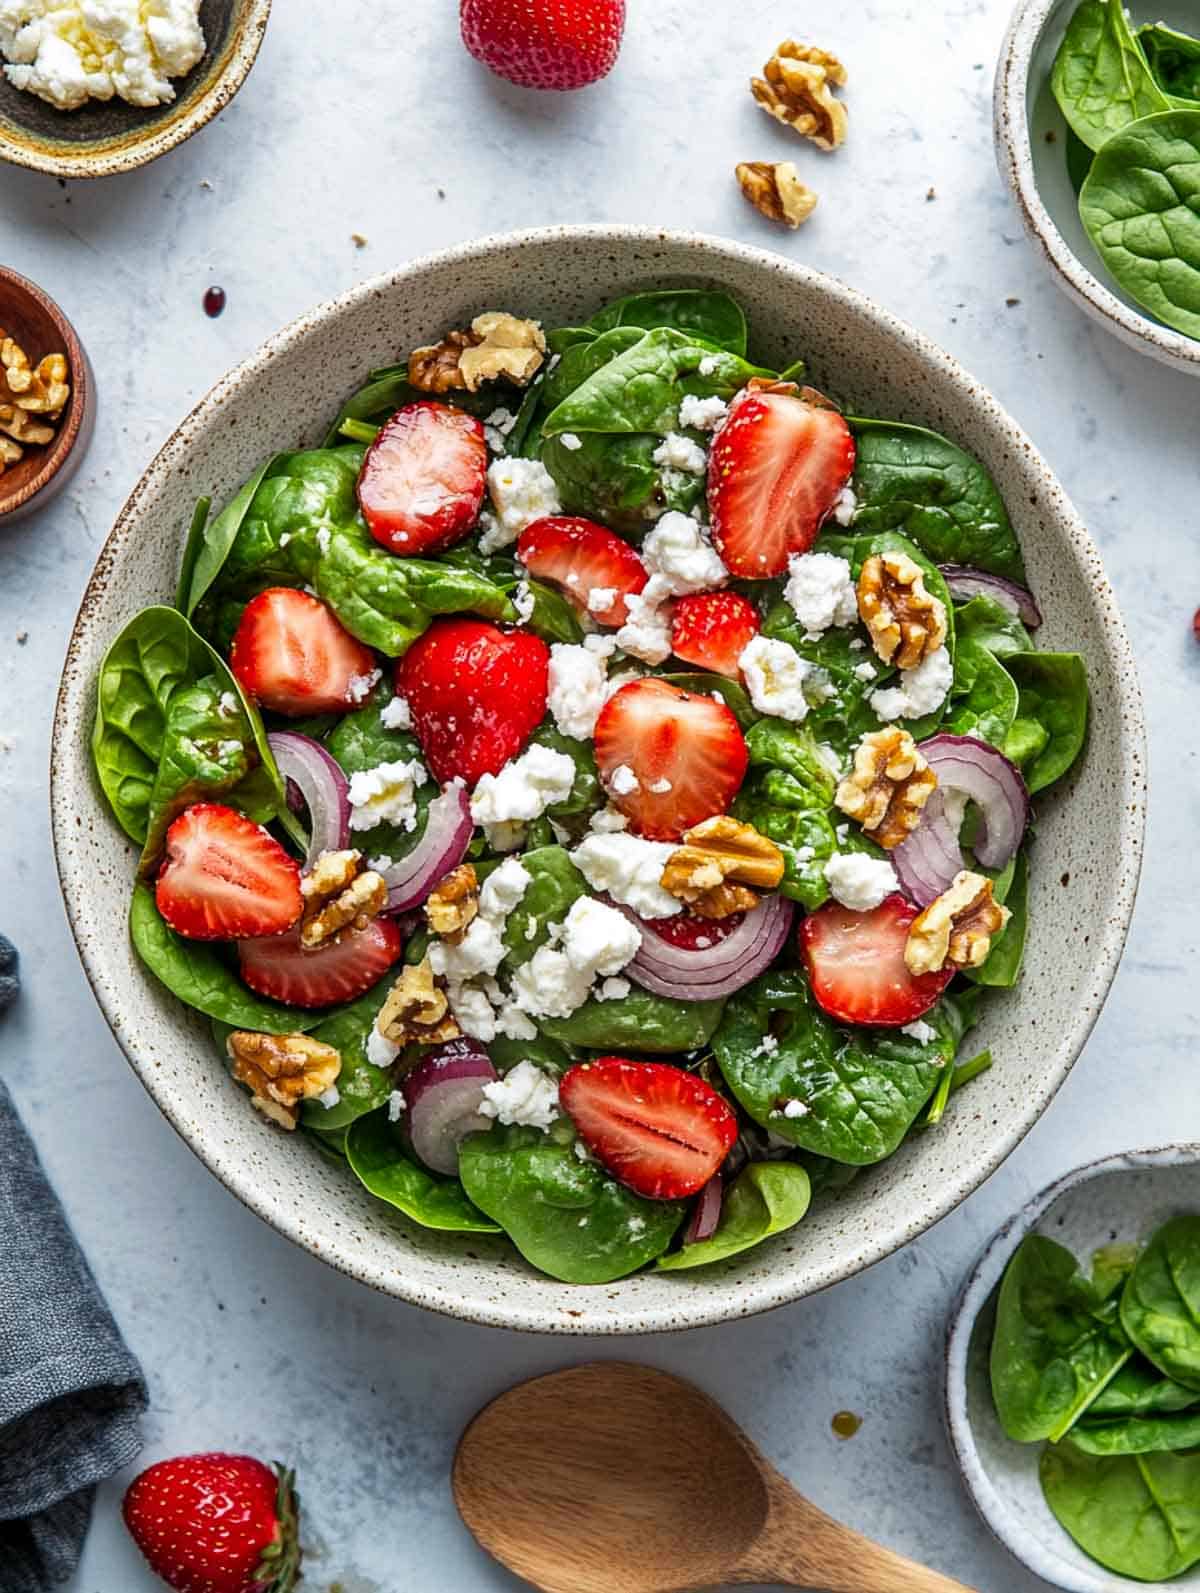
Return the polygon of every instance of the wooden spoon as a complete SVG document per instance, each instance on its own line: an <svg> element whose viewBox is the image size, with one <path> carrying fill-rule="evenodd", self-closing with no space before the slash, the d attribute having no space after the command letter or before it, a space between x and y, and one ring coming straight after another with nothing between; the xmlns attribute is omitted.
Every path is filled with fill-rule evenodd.
<svg viewBox="0 0 1200 1593"><path fill-rule="evenodd" d="M460 1514L479 1543L500 1562L546 1593L680 1593L730 1584L769 1583L840 1593L972 1593L964 1585L898 1556L832 1520L800 1495L714 1402L689 1383L650 1368L620 1363L594 1363L538 1378L501 1395L478 1415L463 1434L454 1463L453 1487Z"/></svg>

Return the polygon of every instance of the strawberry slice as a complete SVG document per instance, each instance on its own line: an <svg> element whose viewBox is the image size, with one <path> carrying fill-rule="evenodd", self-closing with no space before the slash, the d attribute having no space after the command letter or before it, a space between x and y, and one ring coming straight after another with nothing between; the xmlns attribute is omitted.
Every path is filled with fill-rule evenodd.
<svg viewBox="0 0 1200 1593"><path fill-rule="evenodd" d="M758 610L748 598L733 592L722 591L684 596L675 603L672 615L672 650L675 656L702 669L740 679L738 660L743 649L759 632L761 625Z"/></svg>
<svg viewBox="0 0 1200 1593"><path fill-rule="evenodd" d="M856 445L844 417L834 409L813 406L795 394L750 386L736 396L713 444L709 458L708 491L714 546L732 573L741 578L770 579L785 572L789 556L809 550L853 471Z"/></svg>
<svg viewBox="0 0 1200 1593"><path fill-rule="evenodd" d="M503 631L488 622L464 616L436 620L400 660L395 676L396 691L408 701L414 729L430 769L443 784L459 776L472 787L485 772L495 774L522 751L547 712L549 649L541 639L525 631Z"/></svg>
<svg viewBox="0 0 1200 1593"><path fill-rule="evenodd" d="M604 706L596 722L594 744L601 781L612 802L641 836L670 841L701 820L725 812L744 779L750 756L738 721L726 705L712 697L688 692L657 677L645 677L620 688Z"/></svg>
<svg viewBox="0 0 1200 1593"><path fill-rule="evenodd" d="M534 521L522 532L516 547L516 555L534 578L556 586L573 604L603 626L620 627L628 621L625 599L642 591L649 577L636 550L611 530L583 518L553 516Z"/></svg>
<svg viewBox="0 0 1200 1593"><path fill-rule="evenodd" d="M907 968L904 955L909 928L920 911L897 892L872 911L859 914L831 901L805 919L800 930L800 946L816 1001L828 1015L841 1022L863 1026L896 1027L913 1022L935 1005L955 973L953 968L914 977Z"/></svg>
<svg viewBox="0 0 1200 1593"><path fill-rule="evenodd" d="M629 1061L619 1057L605 1057L569 1068L560 1084L560 1100L588 1149L617 1180L649 1199L680 1199L696 1194L717 1171L737 1138L737 1118L728 1104L711 1086L696 1076L668 1064Z"/></svg>
<svg viewBox="0 0 1200 1593"><path fill-rule="evenodd" d="M243 613L230 648L229 665L248 694L258 703L285 715L301 716L349 709L360 703L379 676L373 652L345 630L328 606L313 596L293 588L270 588L250 600Z"/></svg>
<svg viewBox="0 0 1200 1593"><path fill-rule="evenodd" d="M264 828L227 806L201 802L186 809L167 829L164 858L156 883L156 903L163 918L179 935L198 940L224 940L281 934L298 922L302 909L299 865Z"/></svg>
<svg viewBox="0 0 1200 1593"><path fill-rule="evenodd" d="M301 948L299 927L284 936L242 940L238 946L241 976L255 993L301 1008L321 1008L352 1000L369 990L401 957L405 937L392 918L373 918L363 928L348 927L313 951Z"/></svg>
<svg viewBox="0 0 1200 1593"><path fill-rule="evenodd" d="M706 950L718 944L734 932L744 920L745 913L733 913L721 919L705 919L685 911L671 917L646 921L659 938L685 950Z"/></svg>
<svg viewBox="0 0 1200 1593"><path fill-rule="evenodd" d="M366 452L357 486L358 502L371 533L380 544L397 554L426 556L445 549L465 537L477 519L483 502L488 462L486 438L482 423L472 415L437 402L421 401L400 409L384 425Z"/></svg>

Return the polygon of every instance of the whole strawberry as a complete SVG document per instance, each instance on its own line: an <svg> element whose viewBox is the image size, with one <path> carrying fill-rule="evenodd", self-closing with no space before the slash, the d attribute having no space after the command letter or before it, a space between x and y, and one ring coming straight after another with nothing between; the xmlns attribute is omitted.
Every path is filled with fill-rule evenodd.
<svg viewBox="0 0 1200 1593"><path fill-rule="evenodd" d="M301 1557L297 1540L298 1504L291 1472L277 1466L274 1471L253 1457L208 1453L167 1460L153 1465L136 1478L125 1495L123 1513L128 1530L156 1574L179 1593L290 1593L297 1580Z"/></svg>
<svg viewBox="0 0 1200 1593"><path fill-rule="evenodd" d="M463 40L470 53L493 72L523 87L570 91L590 84L606 76L617 60L625 21L625 0L460 0L460 15Z"/></svg>

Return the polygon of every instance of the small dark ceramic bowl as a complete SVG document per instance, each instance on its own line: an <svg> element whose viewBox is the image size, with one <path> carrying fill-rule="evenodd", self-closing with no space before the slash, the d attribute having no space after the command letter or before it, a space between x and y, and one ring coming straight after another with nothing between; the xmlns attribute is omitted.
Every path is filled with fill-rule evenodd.
<svg viewBox="0 0 1200 1593"><path fill-rule="evenodd" d="M71 395L59 420L53 423L56 435L51 443L26 447L24 458L0 472L0 530L37 507L41 507L66 486L82 462L92 433L95 415L94 379L84 347L63 311L34 283L5 267L0 267L0 330L18 343L34 366L47 354L63 352L68 360Z"/></svg>
<svg viewBox="0 0 1200 1593"><path fill-rule="evenodd" d="M272 0L202 0L199 17L208 44L203 58L185 77L173 81L177 98L169 104L147 109L132 106L121 100L91 101L73 112L58 109L30 93L17 90L0 73L0 159L64 178L92 178L131 170L176 147L225 108L237 93L255 61L269 18Z"/></svg>

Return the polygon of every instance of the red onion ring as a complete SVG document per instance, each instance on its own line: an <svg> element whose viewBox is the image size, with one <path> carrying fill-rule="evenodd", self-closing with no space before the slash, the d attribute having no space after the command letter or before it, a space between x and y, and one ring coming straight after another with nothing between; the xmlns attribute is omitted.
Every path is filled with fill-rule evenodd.
<svg viewBox="0 0 1200 1593"><path fill-rule="evenodd" d="M267 739L288 793L289 808L293 806L290 787L295 787L308 810L311 838L304 868L310 869L323 852L344 850L348 843L350 814L347 779L339 764L326 749L313 739L297 732L271 732Z"/></svg>
<svg viewBox="0 0 1200 1593"><path fill-rule="evenodd" d="M642 930L642 945L633 959L622 972L646 990L669 998L691 1001L720 999L742 988L768 967L785 944L794 915L794 904L780 895L771 895L746 915L741 925L730 935L710 947L689 949L672 943L655 932L653 921L642 919L621 903L612 904Z"/></svg>
<svg viewBox="0 0 1200 1593"><path fill-rule="evenodd" d="M952 564L938 566L952 597L957 601L968 601L974 597L982 595L990 598L1018 617L1031 631L1042 624L1042 614L1031 592L1017 582L977 568Z"/></svg>
<svg viewBox="0 0 1200 1593"><path fill-rule="evenodd" d="M449 1176L458 1175L458 1144L470 1133L489 1131L494 1122L478 1110L484 1100L483 1087L499 1077L485 1052L472 1041L458 1040L446 1043L426 1056L401 1082L407 1108L407 1123L413 1151L430 1170Z"/></svg>
<svg viewBox="0 0 1200 1593"><path fill-rule="evenodd" d="M941 733L920 744L920 750L938 777L939 787L929 799L917 829L890 855L903 891L918 907L925 907L945 891L965 865L958 836L946 816L944 794L948 789L963 793L979 807L982 821L974 843L975 857L984 868L1002 869L1017 851L1028 823L1031 804L1021 773L1000 751L977 738Z"/></svg>
<svg viewBox="0 0 1200 1593"><path fill-rule="evenodd" d="M464 860L472 838L473 826L466 789L461 782L452 782L429 806L425 828L420 840L409 854L384 871L382 876L389 889L386 913L392 914L406 911L423 903L438 883Z"/></svg>
<svg viewBox="0 0 1200 1593"><path fill-rule="evenodd" d="M718 1173L704 1186L697 1197L691 1216L682 1236L682 1244L684 1248L711 1238L719 1224L723 1201L722 1176Z"/></svg>

